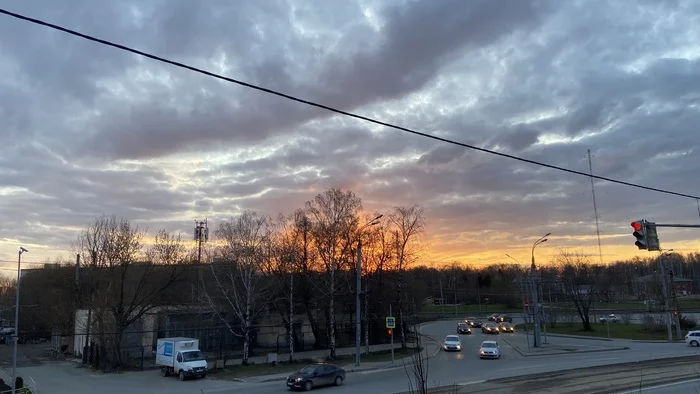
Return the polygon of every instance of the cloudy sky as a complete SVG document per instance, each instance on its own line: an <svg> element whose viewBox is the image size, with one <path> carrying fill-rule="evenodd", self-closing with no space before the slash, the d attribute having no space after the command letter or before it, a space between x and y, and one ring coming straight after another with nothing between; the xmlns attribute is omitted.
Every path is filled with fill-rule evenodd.
<svg viewBox="0 0 700 394"><path fill-rule="evenodd" d="M505 253L527 263L532 242L547 231L555 234L537 252L543 262L562 249L575 248L598 254L590 179L473 151L349 119L0 15L0 261L15 261L19 244L31 249L26 262L68 255L78 230L102 213L121 215L153 230L161 228L189 233L194 219L207 217L214 223L245 208L272 215L293 210L323 190L336 186L354 189L368 211L386 211L390 206L420 204L426 207L428 261L460 260L475 264L509 261ZM700 3L692 1L391 0L209 0L205 2L181 0L5 0L1 7L207 70L392 123L501 152L588 172L587 150L591 149L594 172L599 175L700 196ZM697 201L597 181L596 188L604 261L651 254L634 248L629 222L641 218L666 223L698 223ZM698 230L659 229L662 247L689 252L700 248Z"/></svg>

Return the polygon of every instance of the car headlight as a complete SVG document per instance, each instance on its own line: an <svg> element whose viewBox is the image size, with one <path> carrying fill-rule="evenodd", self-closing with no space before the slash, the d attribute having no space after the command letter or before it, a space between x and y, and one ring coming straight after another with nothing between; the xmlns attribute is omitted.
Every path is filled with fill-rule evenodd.
<svg viewBox="0 0 700 394"><path fill-rule="evenodd" d="M486 353L482 350L480 350L480 354L482 354L482 355Z"/></svg>
<svg viewBox="0 0 700 394"><path fill-rule="evenodd" d="M298 377L294 380L297 382L303 381L302 380L302 378L300 377Z"/></svg>

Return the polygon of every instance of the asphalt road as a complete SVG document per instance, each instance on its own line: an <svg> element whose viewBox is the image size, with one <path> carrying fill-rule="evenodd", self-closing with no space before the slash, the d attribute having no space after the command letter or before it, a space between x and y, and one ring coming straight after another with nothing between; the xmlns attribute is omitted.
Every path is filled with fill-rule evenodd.
<svg viewBox="0 0 700 394"><path fill-rule="evenodd" d="M569 369L679 356L700 354L700 350L678 343L644 343L620 340L612 341L595 341L578 339L549 337L549 343L576 348L588 346L607 347L629 346L629 350L607 351L550 355L523 356L515 348L508 345L506 341L522 349L527 349L525 335L521 333L488 336L476 331L473 335L463 337L463 350L459 352L440 352L428 361L428 380L431 387L456 384L465 385L485 380ZM46 365L19 369L22 376L31 376L39 383L40 391L58 394L72 394L93 393L98 386L100 394L146 393L191 394L237 393L258 394L288 391L283 381L259 383L240 383L207 379L182 382L177 380L160 377L157 371L149 371L119 374L94 374L64 363L63 367ZM318 391L345 394L362 392L363 394L404 392L409 390L409 379L403 366L390 369L349 373L343 386ZM497 360L480 360L477 353L480 342L486 339L499 340L503 356ZM439 338L455 332L456 321L441 321L423 325L423 333Z"/></svg>
<svg viewBox="0 0 700 394"><path fill-rule="evenodd" d="M640 390L627 391L620 394L691 394L700 393L700 379L695 379L688 381L671 383L650 387L644 388Z"/></svg>

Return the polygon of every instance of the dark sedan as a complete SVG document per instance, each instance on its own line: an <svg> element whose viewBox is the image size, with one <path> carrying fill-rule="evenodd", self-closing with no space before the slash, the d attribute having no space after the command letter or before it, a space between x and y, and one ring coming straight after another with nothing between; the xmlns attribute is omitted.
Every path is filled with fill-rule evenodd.
<svg viewBox="0 0 700 394"><path fill-rule="evenodd" d="M468 325L474 328L481 328L482 324L482 323L479 319L473 318L469 317L471 318L467 318L465 321Z"/></svg>
<svg viewBox="0 0 700 394"><path fill-rule="evenodd" d="M338 386L342 384L345 379L346 374L345 370L337 366L330 364L315 364L304 367L301 371L288 376L287 381L287 387L293 390L303 390L308 391L315 387L322 386L334 385Z"/></svg>
<svg viewBox="0 0 700 394"><path fill-rule="evenodd" d="M468 334L466 335L472 334L472 330L471 329L467 323L458 323L457 326L457 330L458 334Z"/></svg>

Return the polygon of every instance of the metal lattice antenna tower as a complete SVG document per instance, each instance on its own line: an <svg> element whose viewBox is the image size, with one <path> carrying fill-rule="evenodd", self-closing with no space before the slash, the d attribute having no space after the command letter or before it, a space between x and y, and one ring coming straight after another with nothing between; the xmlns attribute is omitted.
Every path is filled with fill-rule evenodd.
<svg viewBox="0 0 700 394"><path fill-rule="evenodd" d="M599 249L599 253L600 263L603 264L602 253L602 248L600 235L599 224L599 219L595 192L592 166L591 153L589 148L587 151L588 157L590 177L591 186L594 211L595 222L596 226L597 240Z"/></svg>

